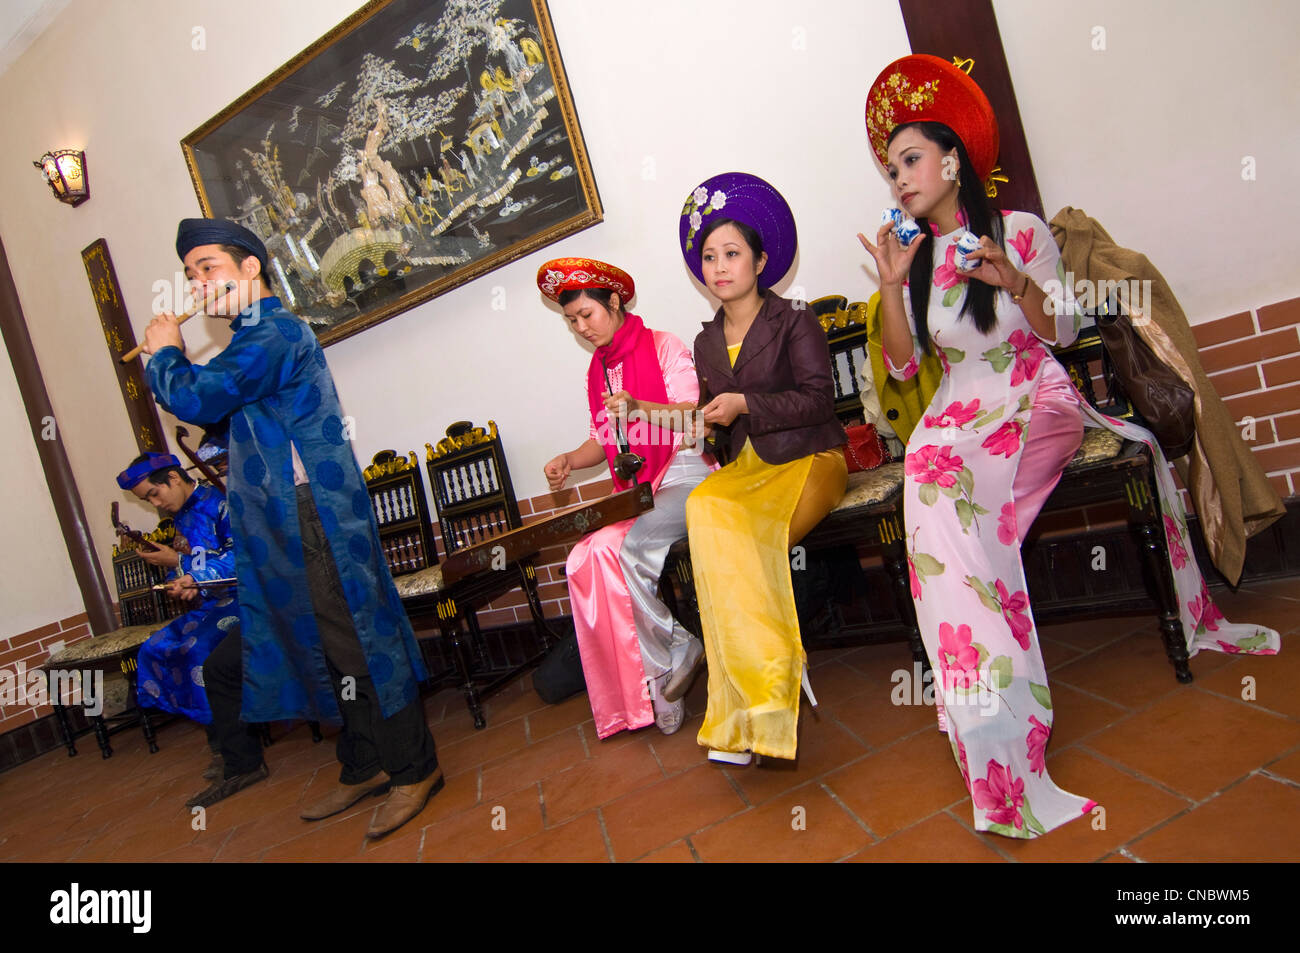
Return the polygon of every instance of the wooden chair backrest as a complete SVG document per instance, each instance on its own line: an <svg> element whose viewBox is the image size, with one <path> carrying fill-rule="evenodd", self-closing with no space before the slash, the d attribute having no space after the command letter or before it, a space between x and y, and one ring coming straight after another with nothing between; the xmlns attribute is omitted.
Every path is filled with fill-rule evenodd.
<svg viewBox="0 0 1300 953"><path fill-rule="evenodd" d="M383 553L391 574L396 576L421 570L437 563L432 527L421 470L416 453L411 451L409 459L404 459L391 450L384 450L374 455L371 465L363 470L376 521Z"/></svg>
<svg viewBox="0 0 1300 953"><path fill-rule="evenodd" d="M521 526L521 517L495 423L490 421L490 434L463 421L447 428L447 437L435 448L429 445L427 465L432 493L441 528L444 553L450 554Z"/></svg>

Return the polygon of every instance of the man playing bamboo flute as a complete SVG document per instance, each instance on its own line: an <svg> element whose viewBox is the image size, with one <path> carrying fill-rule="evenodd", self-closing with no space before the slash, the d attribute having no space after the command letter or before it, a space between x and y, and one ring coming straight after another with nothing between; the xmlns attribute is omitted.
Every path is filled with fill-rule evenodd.
<svg viewBox="0 0 1300 953"><path fill-rule="evenodd" d="M225 777L192 803L213 803L267 775L256 740L239 724L288 719L343 720L336 751L342 767L338 788L300 815L312 821L339 813L369 795L392 789L373 819L366 836L382 837L419 813L444 782L419 698L418 684L426 675L415 640L383 556L365 483L350 446L336 390L321 347L307 324L283 308L266 283L267 251L258 237L234 221L188 218L179 224L176 246L195 294L204 298L235 285L208 313L233 318L231 344L204 366L188 361L175 316L159 314L146 330L147 376L159 403L182 420L209 425L230 416L228 503L236 541L240 634L219 644L203 670L225 761Z"/></svg>

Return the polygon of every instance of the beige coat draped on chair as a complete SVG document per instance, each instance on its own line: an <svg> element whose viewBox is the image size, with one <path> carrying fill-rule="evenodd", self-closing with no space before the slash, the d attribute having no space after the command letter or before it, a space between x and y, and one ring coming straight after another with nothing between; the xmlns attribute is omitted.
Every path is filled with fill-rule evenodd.
<svg viewBox="0 0 1300 953"><path fill-rule="evenodd" d="M1234 421L1203 370L1193 333L1179 304L1165 280L1143 253L1117 246L1106 231L1083 211L1066 207L1052 219L1051 226L1067 276L1072 274L1075 282L1085 278L1094 288L1103 282L1151 281L1151 300L1142 304L1149 321L1134 321L1134 327L1156 356L1192 385L1195 392L1196 439L1189 456L1174 462L1184 483L1189 489L1211 557L1219 571L1235 586L1241 575L1247 538L1263 530L1285 513L1283 503L1238 431Z"/></svg>

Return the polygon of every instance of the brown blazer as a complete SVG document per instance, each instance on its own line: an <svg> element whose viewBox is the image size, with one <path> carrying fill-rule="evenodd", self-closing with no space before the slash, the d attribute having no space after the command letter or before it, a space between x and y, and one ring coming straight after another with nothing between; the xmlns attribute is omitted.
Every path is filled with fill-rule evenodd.
<svg viewBox="0 0 1300 953"><path fill-rule="evenodd" d="M714 428L712 451L722 465L736 459L748 438L764 463L780 464L846 444L846 433L834 413L834 390L827 337L806 302L799 307L770 291L764 291L763 304L743 342L734 369L728 360L722 308L704 325L694 344L695 365L700 384L700 407L722 393L743 393L750 412L739 416L728 428Z"/></svg>

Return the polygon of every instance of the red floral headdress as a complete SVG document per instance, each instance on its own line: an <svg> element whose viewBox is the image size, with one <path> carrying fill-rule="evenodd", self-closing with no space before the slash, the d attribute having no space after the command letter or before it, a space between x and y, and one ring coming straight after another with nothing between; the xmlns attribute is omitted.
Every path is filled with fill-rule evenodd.
<svg viewBox="0 0 1300 953"><path fill-rule="evenodd" d="M996 117L987 96L961 68L937 56L914 54L899 59L884 69L872 85L867 96L865 118L870 144L882 165L888 165L887 141L894 128L905 123L931 121L945 124L960 138L980 180L986 180L996 165L999 146L999 133Z"/></svg>

